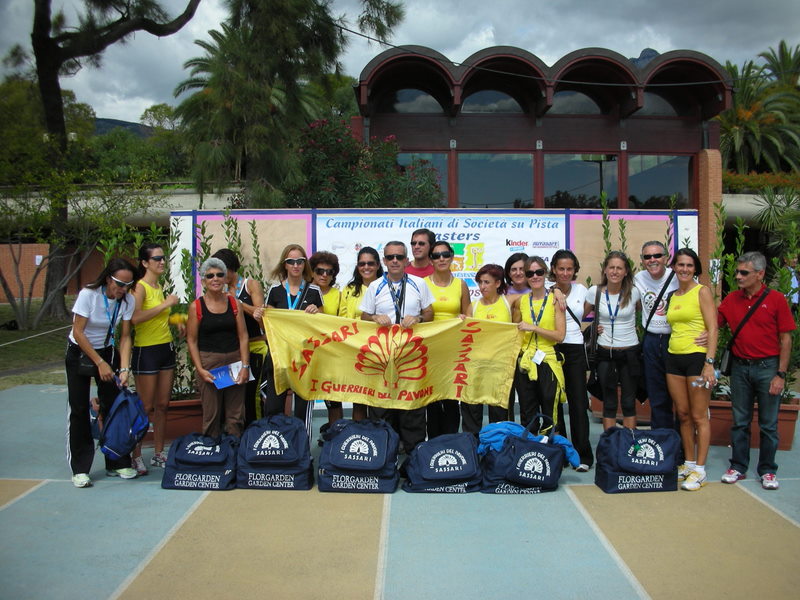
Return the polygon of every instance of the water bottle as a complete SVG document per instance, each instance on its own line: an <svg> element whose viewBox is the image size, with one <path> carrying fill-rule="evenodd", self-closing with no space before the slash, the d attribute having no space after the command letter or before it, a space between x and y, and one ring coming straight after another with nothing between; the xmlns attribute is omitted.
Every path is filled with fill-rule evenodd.
<svg viewBox="0 0 800 600"><path fill-rule="evenodd" d="M711 386L706 382L702 376L697 376L691 383L692 387L703 387L707 389ZM720 376L720 372L718 369L714 371L715 378L718 380Z"/></svg>

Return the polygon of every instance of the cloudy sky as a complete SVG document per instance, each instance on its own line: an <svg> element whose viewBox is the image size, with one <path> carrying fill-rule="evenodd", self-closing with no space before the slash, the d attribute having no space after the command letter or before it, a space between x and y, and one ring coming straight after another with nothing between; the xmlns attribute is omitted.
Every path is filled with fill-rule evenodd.
<svg viewBox="0 0 800 600"><path fill-rule="evenodd" d="M414 44L432 47L456 62L463 61L474 52L493 45L515 45L538 55L548 66L575 49L600 46L633 58L648 46L662 53L680 48L702 51L723 64L727 60L740 64L784 40L793 47L800 42L800 0L709 0L674 0L665 3L654 0L614 0L608 3L589 0L405 0L406 16L391 41L394 45ZM123 45L117 44L105 52L101 69L84 68L74 77L62 79L62 87L75 91L79 101L92 105L98 117L137 121L146 108L159 102L177 103L171 92L188 74L181 65L189 58L203 54L193 41L203 38L225 18L221 0L203 0L194 19L177 34L160 39L141 32ZM29 48L33 8L33 0L0 0L0 55L17 43ZM347 53L341 58L345 73L356 77L371 58L385 49L382 45L352 36ZM346 14L353 24L359 8L359 0L333 0L333 14ZM75 23L80 0L53 0L53 8L63 7L68 23ZM184 0L162 0L162 5L174 16L183 10Z"/></svg>

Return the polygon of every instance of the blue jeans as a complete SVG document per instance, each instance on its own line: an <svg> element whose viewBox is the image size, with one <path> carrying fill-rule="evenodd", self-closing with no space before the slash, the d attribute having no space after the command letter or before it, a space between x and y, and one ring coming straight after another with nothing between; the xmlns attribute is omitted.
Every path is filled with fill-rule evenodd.
<svg viewBox="0 0 800 600"><path fill-rule="evenodd" d="M644 336L642 349L643 361L642 365L651 411L651 428L664 428L673 429L675 425L673 413L673 403L667 389L665 364L669 342L669 334L655 334L649 333Z"/></svg>
<svg viewBox="0 0 800 600"><path fill-rule="evenodd" d="M778 443L777 425L780 401L780 395L769 395L769 386L778 369L779 359L775 357L746 363L734 358L730 377L733 424L731 434L732 456L729 467L745 474L749 466L750 450L750 426L753 414L754 402L758 402L760 437L760 448L757 472L759 476L777 471L775 460Z"/></svg>

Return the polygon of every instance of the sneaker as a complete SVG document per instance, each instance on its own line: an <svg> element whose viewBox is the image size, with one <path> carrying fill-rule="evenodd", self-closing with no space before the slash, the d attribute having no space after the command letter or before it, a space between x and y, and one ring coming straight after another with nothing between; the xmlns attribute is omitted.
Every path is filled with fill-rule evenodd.
<svg viewBox="0 0 800 600"><path fill-rule="evenodd" d="M110 470L106 471L107 476L112 477L119 477L122 479L132 479L136 478L138 474L136 470L132 468L120 468L122 469Z"/></svg>
<svg viewBox="0 0 800 600"><path fill-rule="evenodd" d="M775 490L779 489L779 483L775 474L773 473L768 473L761 476L761 484L763 489L768 490Z"/></svg>
<svg viewBox="0 0 800 600"><path fill-rule="evenodd" d="M155 453L150 462L151 466L159 468L164 468L167 460L166 454L163 451Z"/></svg>
<svg viewBox="0 0 800 600"><path fill-rule="evenodd" d="M582 463L577 467L574 469L578 472L588 472L590 468L590 466L584 463Z"/></svg>
<svg viewBox="0 0 800 600"><path fill-rule="evenodd" d="M148 474L148 470L144 462L143 458L140 456L132 458L132 466L140 477Z"/></svg>
<svg viewBox="0 0 800 600"><path fill-rule="evenodd" d="M84 473L79 473L72 476L72 482L75 487L79 488L92 487L92 482L88 474Z"/></svg>
<svg viewBox="0 0 800 600"><path fill-rule="evenodd" d="M745 479L745 474L742 473L734 469L729 469L721 476L721 482L729 484L733 484L740 480Z"/></svg>
<svg viewBox="0 0 800 600"><path fill-rule="evenodd" d="M689 475L693 470L684 463L678 467L678 476L677 476L679 483L687 479Z"/></svg>
<svg viewBox="0 0 800 600"><path fill-rule="evenodd" d="M701 473L697 471L692 470L681 485L681 489L689 491L696 491L707 484L707 475L705 472Z"/></svg>

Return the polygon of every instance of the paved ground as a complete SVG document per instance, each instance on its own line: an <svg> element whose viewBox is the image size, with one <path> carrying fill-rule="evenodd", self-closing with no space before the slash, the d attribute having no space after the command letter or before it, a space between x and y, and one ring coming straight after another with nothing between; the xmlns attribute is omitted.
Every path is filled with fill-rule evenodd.
<svg viewBox="0 0 800 600"><path fill-rule="evenodd" d="M323 494L314 489L307 492L237 490L229 492L162 491L158 472L131 482L104 477L99 452L92 473L96 486L81 491L71 485L64 455L65 387L24 386L0 392L4 431L0 442L0 525L4 542L0 551L1 599L139 598L156 599L299 598L330 599L551 598L797 598L800 580L797 558L800 540L800 449L779 453L781 490L767 493L751 478L731 487L716 482L726 466L728 448L713 447L708 467L714 481L697 493L606 495L593 485L593 473L565 472L558 492L534 496L436 495L397 493L390 495ZM592 439L598 441L600 424L592 424Z"/></svg>

